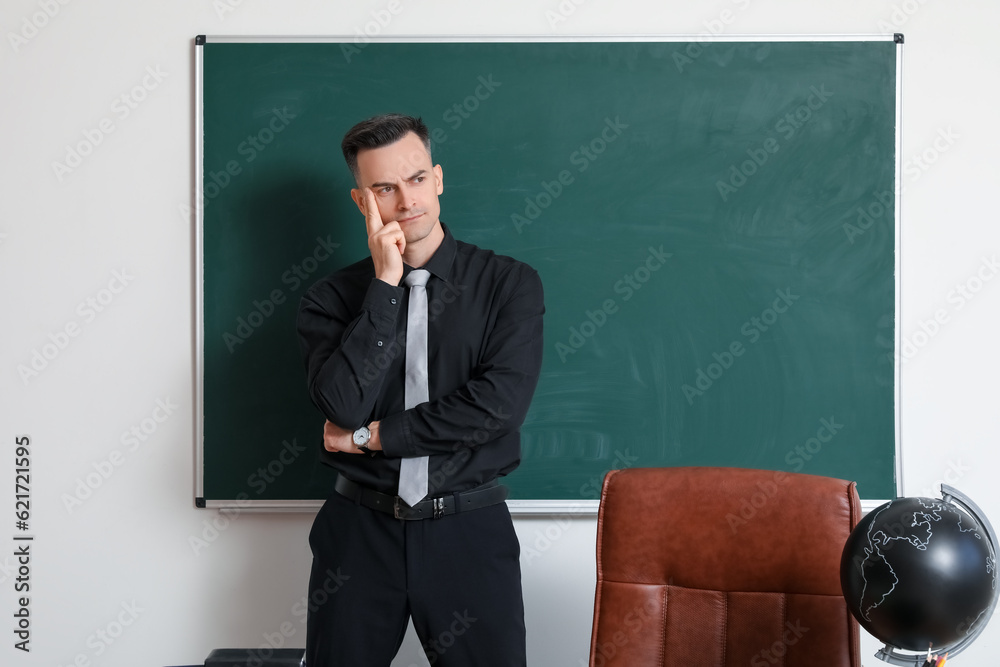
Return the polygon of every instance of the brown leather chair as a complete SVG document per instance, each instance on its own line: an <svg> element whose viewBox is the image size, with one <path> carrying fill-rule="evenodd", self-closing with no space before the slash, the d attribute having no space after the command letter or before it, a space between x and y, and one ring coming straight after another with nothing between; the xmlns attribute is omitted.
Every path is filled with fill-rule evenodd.
<svg viewBox="0 0 1000 667"><path fill-rule="evenodd" d="M591 667L635 667L680 665L687 667L860 667L859 631L842 595L839 576L841 552L849 534L861 516L855 483L812 475L731 468L680 468L612 470L605 478L600 505L597 541L597 582L590 662Z"/></svg>

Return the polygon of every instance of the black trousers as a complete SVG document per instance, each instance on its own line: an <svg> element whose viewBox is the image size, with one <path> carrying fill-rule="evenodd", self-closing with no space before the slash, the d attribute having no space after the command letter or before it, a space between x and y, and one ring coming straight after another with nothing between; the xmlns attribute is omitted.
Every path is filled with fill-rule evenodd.
<svg viewBox="0 0 1000 667"><path fill-rule="evenodd" d="M436 667L522 667L526 664L525 635L519 561L519 545L507 507L504 503L434 519L403 521L334 493L325 503L315 519L309 537L313 558L309 587L306 659L308 667L388 667L400 648L410 616L430 664Z"/></svg>

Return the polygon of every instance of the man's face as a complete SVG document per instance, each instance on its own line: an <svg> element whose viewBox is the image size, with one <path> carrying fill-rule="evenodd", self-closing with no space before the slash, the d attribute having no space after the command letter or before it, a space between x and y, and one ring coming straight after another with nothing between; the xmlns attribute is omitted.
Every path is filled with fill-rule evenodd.
<svg viewBox="0 0 1000 667"><path fill-rule="evenodd" d="M416 134L410 132L395 143L375 149L363 150L357 156L360 187L351 191L352 197L361 211L365 212L363 188L368 187L373 191L383 224L395 221L400 225L407 243L417 242L429 235L439 223L440 207L438 197L443 191L443 177L441 165L432 165L431 159L423 143Z"/></svg>

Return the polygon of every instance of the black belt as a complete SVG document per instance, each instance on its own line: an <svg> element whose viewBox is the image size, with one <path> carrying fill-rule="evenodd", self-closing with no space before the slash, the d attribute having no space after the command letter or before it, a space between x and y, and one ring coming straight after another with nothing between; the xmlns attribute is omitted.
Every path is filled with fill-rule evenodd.
<svg viewBox="0 0 1000 667"><path fill-rule="evenodd" d="M508 488L498 484L496 479L467 491L453 493L447 496L423 500L411 508L400 497L379 492L360 485L339 474L334 489L342 495L372 509L393 515L397 519L408 520L435 519L452 514L476 509L504 502L508 495Z"/></svg>

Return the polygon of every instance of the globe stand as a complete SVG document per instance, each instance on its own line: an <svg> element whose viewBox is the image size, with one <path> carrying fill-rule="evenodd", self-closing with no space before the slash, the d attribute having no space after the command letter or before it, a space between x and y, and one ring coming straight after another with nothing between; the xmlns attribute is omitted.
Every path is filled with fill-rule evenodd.
<svg viewBox="0 0 1000 667"><path fill-rule="evenodd" d="M956 504L974 518L984 527L995 558L997 551L997 538L992 526L980 508L969 498L953 487L941 484L942 502ZM977 626L974 631L959 641L948 646L935 648L935 653L942 654L947 653L950 659L964 650L975 641L984 630L996 606L995 601L975 622ZM926 666L927 653L917 654L902 653L900 649L887 643L874 656L890 664L914 667Z"/></svg>

